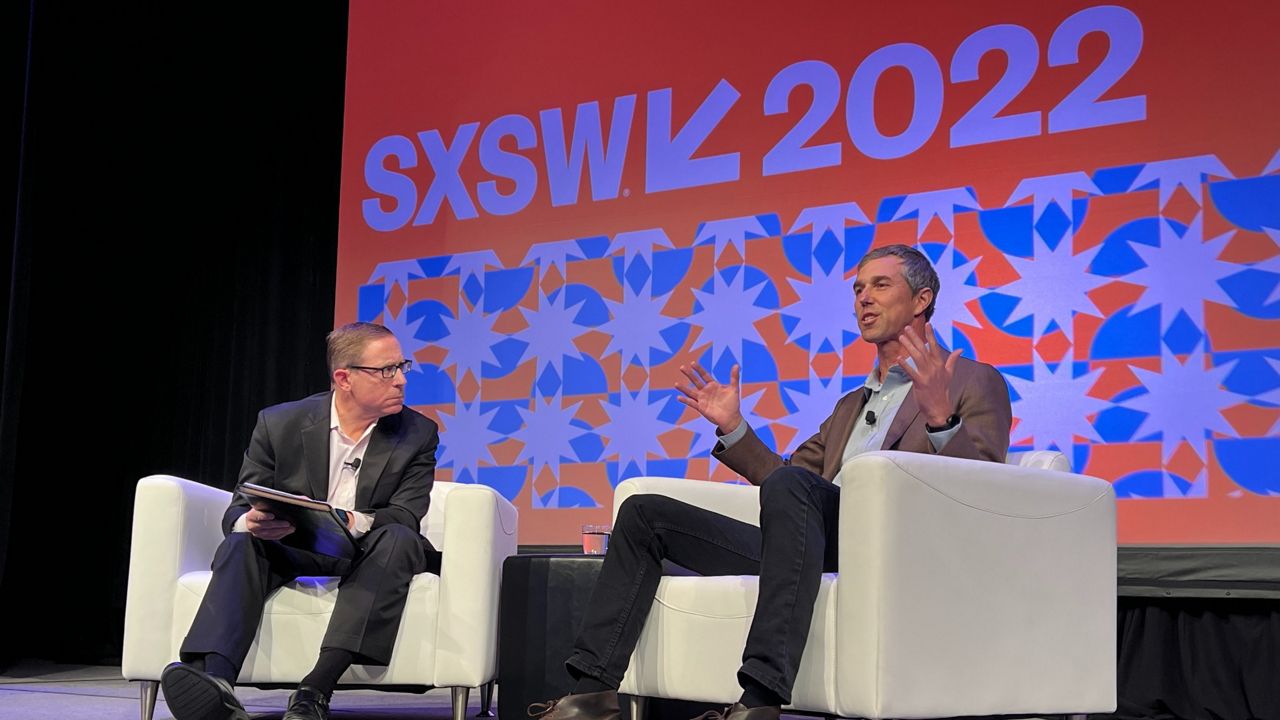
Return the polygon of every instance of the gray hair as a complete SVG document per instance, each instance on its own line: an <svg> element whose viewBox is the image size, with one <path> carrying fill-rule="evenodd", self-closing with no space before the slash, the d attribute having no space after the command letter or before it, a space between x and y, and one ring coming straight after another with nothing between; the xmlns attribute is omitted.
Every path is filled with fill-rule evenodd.
<svg viewBox="0 0 1280 720"><path fill-rule="evenodd" d="M925 287L932 289L933 297L924 312L925 319L929 320L933 315L940 286L938 275L927 257L917 249L901 244L893 244L874 249L862 257L858 264L859 271L867 262L883 257L890 256L899 258L902 264L902 274L908 285L913 296Z"/></svg>
<svg viewBox="0 0 1280 720"><path fill-rule="evenodd" d="M359 363L365 349L369 343L384 337L394 337L393 333L383 325L365 322L354 322L340 327L329 333L326 339L326 357L330 375L339 368L347 368Z"/></svg>

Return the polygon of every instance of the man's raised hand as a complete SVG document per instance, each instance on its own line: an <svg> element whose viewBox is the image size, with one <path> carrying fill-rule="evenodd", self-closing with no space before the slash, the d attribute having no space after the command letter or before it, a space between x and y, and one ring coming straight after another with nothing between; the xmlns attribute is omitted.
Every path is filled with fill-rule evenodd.
<svg viewBox="0 0 1280 720"><path fill-rule="evenodd" d="M955 410L949 389L955 366L961 353L958 349L946 356L937 342L931 323L926 323L926 338L922 338L909 325L898 339L904 352L897 362L913 381L911 390L928 425L938 427L943 425Z"/></svg>
<svg viewBox="0 0 1280 720"><path fill-rule="evenodd" d="M740 368L736 364L732 367L729 384L722 384L696 362L689 365L681 365L679 369L688 378L688 384L676 384L675 388L683 394L676 399L695 410L705 418L717 426L722 433L729 433L736 429L743 420L740 410Z"/></svg>

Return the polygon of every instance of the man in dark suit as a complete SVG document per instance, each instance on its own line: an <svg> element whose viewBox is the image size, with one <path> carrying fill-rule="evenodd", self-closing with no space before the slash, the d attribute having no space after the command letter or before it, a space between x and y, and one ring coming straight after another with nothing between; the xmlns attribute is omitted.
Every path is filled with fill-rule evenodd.
<svg viewBox="0 0 1280 720"><path fill-rule="evenodd" d="M805 644L822 573L837 571L839 470L853 456L871 450L897 450L1001 462L1005 461L1012 415L1006 383L995 368L940 351L929 322L940 285L935 270L919 251L900 244L875 249L860 260L853 301L862 338L877 347L877 365L862 388L843 397L818 431L786 459L768 449L747 424L740 411L739 367L733 367L729 384L721 384L700 366L680 367L687 378L680 400L716 425L720 440L712 454L761 489L759 528L661 495L633 495L620 507L610 546L573 652L566 665L576 681L572 694L547 704L542 720L616 720L620 711L616 692L656 594L663 558L704 575L759 574L759 597L738 676L744 695L723 714L730 720L776 720L790 697Z"/></svg>
<svg viewBox="0 0 1280 720"><path fill-rule="evenodd" d="M342 560L284 544L295 527L237 495L223 517L224 540L214 556L212 578L180 651L181 661L166 668L160 681L170 710L177 720L213 720L249 718L231 689L259 627L265 600L270 593L298 576L337 576L341 578L335 606L316 664L290 698L286 720L327 719L329 698L338 679L351 664L387 665L411 581L414 574L439 570L439 554L418 531L429 506L439 434L435 422L403 406L406 375L410 368L394 335L380 324L352 323L331 332L326 343L332 391L264 409L259 415L240 473L240 480L326 501L342 510L359 550L353 560Z"/></svg>

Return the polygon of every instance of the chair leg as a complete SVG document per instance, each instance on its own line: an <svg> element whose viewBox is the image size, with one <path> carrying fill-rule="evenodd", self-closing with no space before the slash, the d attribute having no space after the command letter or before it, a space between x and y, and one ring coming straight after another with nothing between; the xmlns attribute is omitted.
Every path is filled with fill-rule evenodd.
<svg viewBox="0 0 1280 720"><path fill-rule="evenodd" d="M631 720L644 720L647 710L647 697L632 695L630 699Z"/></svg>
<svg viewBox="0 0 1280 720"><path fill-rule="evenodd" d="M469 698L470 687L451 687L452 699L452 720L466 720Z"/></svg>
<svg viewBox="0 0 1280 720"><path fill-rule="evenodd" d="M140 693L140 702L141 720L152 720L157 699L159 685L159 681L142 681L139 683Z"/></svg>
<svg viewBox="0 0 1280 720"><path fill-rule="evenodd" d="M480 685L480 710L477 717L494 717L494 713L492 710L492 701L495 681L491 681Z"/></svg>

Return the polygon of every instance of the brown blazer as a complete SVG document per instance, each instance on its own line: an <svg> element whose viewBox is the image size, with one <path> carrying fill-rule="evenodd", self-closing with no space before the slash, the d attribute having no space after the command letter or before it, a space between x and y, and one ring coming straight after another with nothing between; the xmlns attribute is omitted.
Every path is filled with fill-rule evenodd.
<svg viewBox="0 0 1280 720"><path fill-rule="evenodd" d="M913 391L909 392L894 418L881 449L923 453L1004 463L1008 448L1012 417L1006 381L994 367L960 357L949 388L962 422L959 430L939 452L935 450L927 435L925 419L920 414ZM866 400L866 393L860 388L843 397L818 432L800 446L788 459L770 450L751 429L729 449L713 452L716 458L754 484L759 485L771 472L786 464L808 469L831 482L841 467L845 447Z"/></svg>

